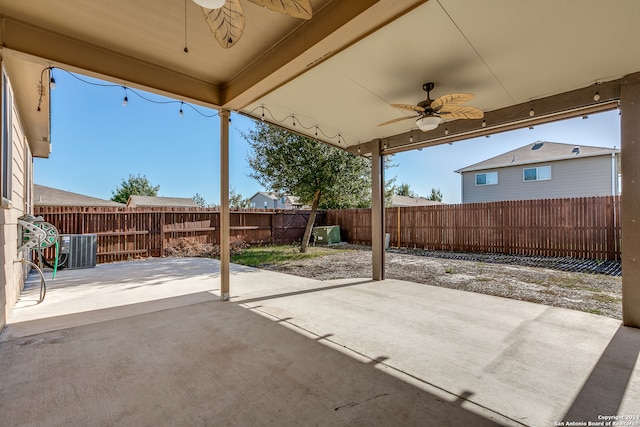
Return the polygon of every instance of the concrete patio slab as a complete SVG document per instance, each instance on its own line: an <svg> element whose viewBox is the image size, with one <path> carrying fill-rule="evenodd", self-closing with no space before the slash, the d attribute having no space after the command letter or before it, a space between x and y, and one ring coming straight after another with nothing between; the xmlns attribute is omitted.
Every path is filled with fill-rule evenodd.
<svg viewBox="0 0 640 427"><path fill-rule="evenodd" d="M218 302L218 263L210 259L180 259L157 259L102 265L90 270L62 270L55 281L48 281L47 299L37 306L38 277L33 276L0 339L0 414L7 425L554 425L575 421L585 422L623 421L640 426L640 351L640 330L622 327L617 320L564 309L400 281L343 280L324 282L232 265L231 303Z"/></svg>

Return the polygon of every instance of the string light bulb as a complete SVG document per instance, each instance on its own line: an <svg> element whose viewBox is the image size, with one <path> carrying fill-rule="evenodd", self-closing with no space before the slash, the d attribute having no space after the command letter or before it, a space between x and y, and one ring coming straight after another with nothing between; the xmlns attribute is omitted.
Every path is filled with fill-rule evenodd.
<svg viewBox="0 0 640 427"><path fill-rule="evenodd" d="M125 98L124 96L122 103L122 106L126 107L128 104L128 98L125 94Z"/></svg>
<svg viewBox="0 0 640 427"><path fill-rule="evenodd" d="M449 135L449 131L448 128L445 128L444 133L445 135Z"/></svg>
<svg viewBox="0 0 640 427"><path fill-rule="evenodd" d="M413 143L414 140L412 134L409 139L409 142L412 143Z"/></svg>
<svg viewBox="0 0 640 427"><path fill-rule="evenodd" d="M179 111L179 115L180 117L184 117L183 104L183 103L182 101L180 107Z"/></svg>
<svg viewBox="0 0 640 427"><path fill-rule="evenodd" d="M54 77L52 75L50 78L50 89L52 89L52 90L56 88L56 82Z"/></svg>
<svg viewBox="0 0 640 427"><path fill-rule="evenodd" d="M599 101L601 98L599 92L600 91L597 91L595 92L593 97L594 101Z"/></svg>
<svg viewBox="0 0 640 427"><path fill-rule="evenodd" d="M486 120L483 120L481 124L481 125L483 128L486 127L487 123L486 124Z"/></svg>
<svg viewBox="0 0 640 427"><path fill-rule="evenodd" d="M531 116L531 117L535 115L535 112L533 108L531 108L529 112L529 116Z"/></svg>

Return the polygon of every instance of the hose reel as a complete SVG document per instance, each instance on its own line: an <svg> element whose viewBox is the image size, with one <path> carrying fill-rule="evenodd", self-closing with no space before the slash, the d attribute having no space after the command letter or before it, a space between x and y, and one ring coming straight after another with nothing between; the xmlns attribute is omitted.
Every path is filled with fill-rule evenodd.
<svg viewBox="0 0 640 427"><path fill-rule="evenodd" d="M40 261L40 266L26 259L21 259L20 261L33 267L39 272L41 279L39 303L43 301L46 294L46 285L42 268L42 262L43 260L42 251L51 246L56 245L56 261L54 266L53 279L57 270L58 246L58 231L54 225L44 221L42 217L37 217L27 214L22 216L18 220L18 224L21 229L21 240L22 244L18 248L18 252L34 249L38 252Z"/></svg>
<svg viewBox="0 0 640 427"><path fill-rule="evenodd" d="M22 230L22 235L21 239L22 245L18 249L19 252L30 249L37 249L41 250L54 245L58 240L58 231L54 225L44 221L42 217L36 217L27 214L18 219L18 223Z"/></svg>

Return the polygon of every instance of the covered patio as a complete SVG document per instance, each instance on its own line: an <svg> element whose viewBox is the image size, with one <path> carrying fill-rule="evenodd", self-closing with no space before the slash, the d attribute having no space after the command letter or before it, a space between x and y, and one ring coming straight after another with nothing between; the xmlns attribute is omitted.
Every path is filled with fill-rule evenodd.
<svg viewBox="0 0 640 427"><path fill-rule="evenodd" d="M91 1L59 0L54 7L44 7L37 1L0 0L2 59L12 81L34 155L46 157L51 147L48 124L50 71L56 67L119 83L124 88L138 88L216 109L220 118L220 165L220 172L222 300L231 296L229 265L229 120L232 112L263 120L360 155L372 158L372 279L384 280L384 184L383 159L386 154L422 148L614 109L621 110L621 144L623 243L623 324L640 328L640 193L638 164L640 151L640 56L634 54L640 33L636 17L640 15L640 4L635 0L619 0L612 4L596 0L538 1L534 2L441 0L316 0L305 1L227 0L221 9L203 9L192 0ZM434 96L469 93L475 97L467 104L482 111L484 119L444 119L440 126L426 132L419 130L417 109L391 109L390 104L414 106L424 99L428 83L434 83ZM303 17L291 11L304 8Z"/></svg>
<svg viewBox="0 0 640 427"><path fill-rule="evenodd" d="M638 416L640 412L640 330L622 327L617 320L565 309L394 280L374 281L366 278L323 282L231 264L234 287L230 303L220 302L220 262L196 258L169 258L100 265L96 269L62 270L49 285L45 303L38 305L39 277L33 274L0 339L0 412L6 425L475 425L519 425L546 426L565 421L604 421L603 416Z"/></svg>

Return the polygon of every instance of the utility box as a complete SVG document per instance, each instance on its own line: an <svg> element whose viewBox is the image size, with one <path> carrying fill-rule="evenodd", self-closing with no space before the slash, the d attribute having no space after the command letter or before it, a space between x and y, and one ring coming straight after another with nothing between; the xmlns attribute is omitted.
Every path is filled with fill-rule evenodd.
<svg viewBox="0 0 640 427"><path fill-rule="evenodd" d="M340 227L336 225L332 226L322 226L313 228L312 232L314 239L314 243L317 245L327 245L336 244L341 242Z"/></svg>
<svg viewBox="0 0 640 427"><path fill-rule="evenodd" d="M59 241L59 258L62 267L70 269L92 268L96 266L97 250L97 234L65 234L60 236Z"/></svg>

